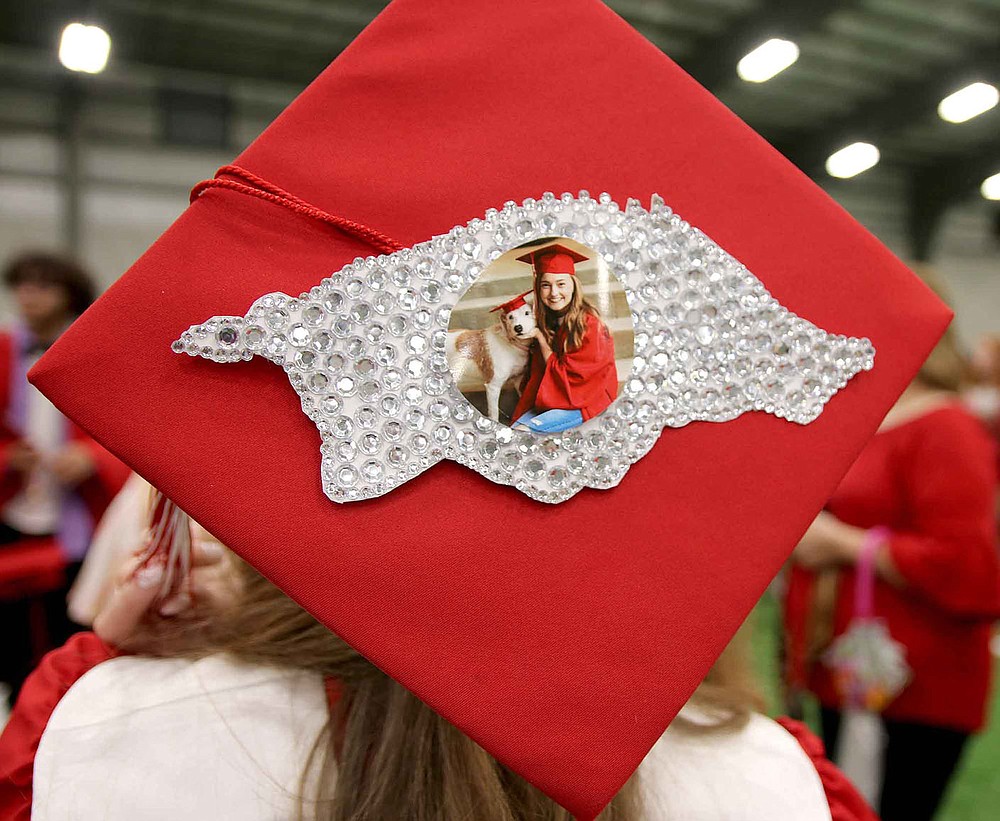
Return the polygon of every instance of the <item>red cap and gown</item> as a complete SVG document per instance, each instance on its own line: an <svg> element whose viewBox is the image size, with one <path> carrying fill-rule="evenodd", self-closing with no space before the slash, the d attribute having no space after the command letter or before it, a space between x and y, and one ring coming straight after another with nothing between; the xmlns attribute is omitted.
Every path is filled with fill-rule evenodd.
<svg viewBox="0 0 1000 821"><path fill-rule="evenodd" d="M555 334L552 354L546 362L536 344L532 349L529 372L513 416L514 421L531 409L540 412L554 409L580 410L584 422L603 412L616 398L618 382L613 338L604 322L595 314L586 312L586 330L578 348L567 350L566 327L561 324ZM582 287L576 276L575 264L587 260L585 256L561 244L554 244L528 252L517 260L533 265L536 278L546 274L567 274L574 277L574 288ZM537 309L544 313L547 309L542 305Z"/></svg>

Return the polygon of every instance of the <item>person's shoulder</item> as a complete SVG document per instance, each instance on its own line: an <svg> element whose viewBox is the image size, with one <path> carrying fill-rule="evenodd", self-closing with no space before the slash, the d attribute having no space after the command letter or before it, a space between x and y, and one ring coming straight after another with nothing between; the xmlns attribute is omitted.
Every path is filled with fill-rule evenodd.
<svg viewBox="0 0 1000 821"><path fill-rule="evenodd" d="M218 698L220 694L257 692L264 693L297 691L309 695L322 691L321 683L314 674L303 671L244 663L224 654L215 654L196 659L131 655L114 656L91 668L78 679L60 701L49 722L47 730L57 731L115 721L140 711L173 710L180 704Z"/></svg>
<svg viewBox="0 0 1000 821"><path fill-rule="evenodd" d="M251 819L289 815L307 759L329 718L322 678L315 673L244 663L219 653L199 659L120 656L93 667L73 685L54 710L39 744L35 762L35 810L39 817L86 817L97 806L111 819L140 817L148 806L171 806L179 817L206 817L210 814Z"/></svg>
<svg viewBox="0 0 1000 821"><path fill-rule="evenodd" d="M809 756L797 740L781 724L755 713L739 729L713 729L711 719L689 704L653 748L644 762L641 772L651 819L737 817L753 821L778 818L794 818L798 821L830 821L831 814L820 775Z"/></svg>

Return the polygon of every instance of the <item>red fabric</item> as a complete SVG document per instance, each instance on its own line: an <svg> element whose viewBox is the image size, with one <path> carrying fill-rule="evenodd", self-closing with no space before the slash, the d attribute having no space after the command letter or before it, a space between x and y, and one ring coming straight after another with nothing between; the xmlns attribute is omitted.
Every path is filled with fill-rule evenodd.
<svg viewBox="0 0 1000 821"><path fill-rule="evenodd" d="M25 682L9 720L0 737L0 817L8 821L28 821L31 815L32 789L34 759L42 734L55 707L74 683L93 667L115 656L115 652L101 641L91 632L76 633L61 647L47 654Z"/></svg>
<svg viewBox="0 0 1000 821"><path fill-rule="evenodd" d="M983 727L991 673L989 645L992 620L1000 616L1000 568L995 537L994 502L996 484L993 443L979 422L956 402L878 434L863 452L829 502L828 509L842 521L860 527L888 526L894 533L889 545L892 560L908 584L900 590L880 580L875 583L874 614L887 622L892 637L903 644L914 679L883 713L887 718L931 724L971 732ZM796 567L791 576L785 615L792 679L806 682L826 706L840 705L829 670L819 663L809 672L803 667L804 628L811 599L812 573ZM845 632L854 610L854 571L841 573L834 617L834 635Z"/></svg>
<svg viewBox="0 0 1000 821"><path fill-rule="evenodd" d="M223 188L207 189L164 235L45 355L32 376L61 409L360 651L497 757L582 818L592 817L624 783L702 678L947 324L950 313L898 260L791 164L598 0L395 0L238 160L239 164L328 213L346 216L411 245L510 201L582 188L609 192L620 203L658 191L672 208L748 266L782 304L831 332L870 337L877 351L874 370L857 376L808 427L754 412L727 423L669 429L614 490L582 492L562 505L543 505L454 463L441 463L378 501L337 505L322 495L318 435L282 370L263 360L225 366L173 354L169 345L187 327L216 314L243 314L256 297L275 290L298 294L374 247L285 207ZM563 107L570 88L580 129L542 131L522 111ZM518 521L518 539L496 522ZM540 69L537 42L546 42L547 61Z"/></svg>
<svg viewBox="0 0 1000 821"><path fill-rule="evenodd" d="M28 539L0 547L0 600L12 600L35 596L60 588L64 584L66 560L62 550L54 539L46 537Z"/></svg>
<svg viewBox="0 0 1000 821"><path fill-rule="evenodd" d="M826 756L823 742L801 722L786 718L776 719L796 740L811 760L821 780L830 809L832 821L878 821L878 817L849 780Z"/></svg>
<svg viewBox="0 0 1000 821"><path fill-rule="evenodd" d="M618 385L613 338L601 319L592 314L586 314L587 329L579 348L561 353L554 352L546 363L536 344L531 351L529 374L513 416L515 420L529 410L579 409L585 421L603 412L616 398ZM556 333L554 350L566 345L566 331L563 325Z"/></svg>
<svg viewBox="0 0 1000 821"><path fill-rule="evenodd" d="M585 261L587 257L562 245L554 244L539 250L535 250L517 258L520 261L533 265L536 276L544 274L563 274L576 275L575 262Z"/></svg>

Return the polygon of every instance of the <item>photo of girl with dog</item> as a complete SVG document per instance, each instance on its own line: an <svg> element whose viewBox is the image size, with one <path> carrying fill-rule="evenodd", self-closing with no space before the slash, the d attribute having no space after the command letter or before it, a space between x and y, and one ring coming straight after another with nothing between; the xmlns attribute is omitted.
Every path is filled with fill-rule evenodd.
<svg viewBox="0 0 1000 821"><path fill-rule="evenodd" d="M557 241L532 250L518 257L518 261L531 265L534 272L533 286L536 324L528 374L515 410L513 428L540 433L555 433L574 428L603 412L617 398L619 383L617 371L614 340L597 307L584 296L583 287L577 276L576 265L591 258Z"/></svg>
<svg viewBox="0 0 1000 821"><path fill-rule="evenodd" d="M508 426L543 434L569 430L600 414L613 402L630 373L634 347L632 320L624 289L594 249L568 238L549 238L525 244L496 258L467 292L452 311L446 352L450 369L460 391L483 414Z"/></svg>

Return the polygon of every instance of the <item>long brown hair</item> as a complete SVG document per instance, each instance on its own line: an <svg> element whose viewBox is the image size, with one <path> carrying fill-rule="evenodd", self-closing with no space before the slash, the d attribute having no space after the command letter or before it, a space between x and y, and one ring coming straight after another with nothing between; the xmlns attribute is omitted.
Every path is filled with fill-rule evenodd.
<svg viewBox="0 0 1000 821"><path fill-rule="evenodd" d="M932 350L918 372L916 379L928 388L953 392L958 392L969 377L970 371L968 360L959 342L953 321L947 328L938 343ZM910 267L943 302L950 305L951 301L939 273L929 265L916 263Z"/></svg>
<svg viewBox="0 0 1000 821"><path fill-rule="evenodd" d="M240 593L226 610L212 614L193 612L176 623L157 626L144 644L157 647L157 655L197 657L225 651L247 662L314 671L336 682L338 697L327 724L313 747L301 779L299 820L339 821L572 821L572 815L502 764L328 630L250 566L233 557ZM715 719L714 728L740 727L751 713L753 698L748 688L727 686L727 681L742 680L742 655L726 652L695 696ZM633 775L600 816L598 821L638 821L644 816L638 777ZM690 727L703 733L703 724Z"/></svg>
<svg viewBox="0 0 1000 821"><path fill-rule="evenodd" d="M581 283L575 275L571 275L574 287L570 305L560 317L553 315L542 302L540 289L542 276L536 273L533 286L535 319L537 325L542 331L548 343L555 353L561 354L578 349L581 345L587 329L586 315L590 314L600 318L599 310L583 296ZM557 341L557 332L561 324L566 330L565 347Z"/></svg>

